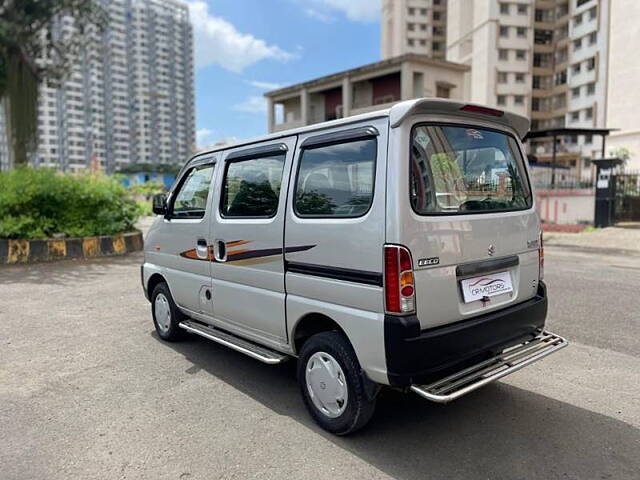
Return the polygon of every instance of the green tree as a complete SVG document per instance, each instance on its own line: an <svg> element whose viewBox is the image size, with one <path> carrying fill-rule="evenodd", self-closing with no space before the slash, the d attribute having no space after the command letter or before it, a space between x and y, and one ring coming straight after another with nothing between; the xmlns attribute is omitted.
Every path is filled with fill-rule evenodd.
<svg viewBox="0 0 640 480"><path fill-rule="evenodd" d="M40 83L46 80L55 84L63 78L86 39L84 34L90 25L102 30L106 26L108 19L106 12L97 4L97 0L0 0L0 97L5 114L9 153L15 165L26 164L31 153L35 150L37 143L37 126L38 92ZM52 29L54 19L69 16L74 19L74 33L68 36L53 34Z"/></svg>

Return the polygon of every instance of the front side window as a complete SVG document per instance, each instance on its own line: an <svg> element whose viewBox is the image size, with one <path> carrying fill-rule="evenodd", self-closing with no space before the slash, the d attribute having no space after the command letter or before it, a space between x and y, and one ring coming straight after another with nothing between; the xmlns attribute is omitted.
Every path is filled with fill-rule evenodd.
<svg viewBox="0 0 640 480"><path fill-rule="evenodd" d="M531 196L521 155L516 139L504 133L480 128L457 126L419 125L412 129L410 168L410 201L415 212L422 215L437 214L459 214L527 209L531 206Z"/></svg>
<svg viewBox="0 0 640 480"><path fill-rule="evenodd" d="M172 217L179 218L203 218L205 214L209 190L210 185L214 169L214 165L207 165L205 166L193 168L187 175L175 197L172 210Z"/></svg>
<svg viewBox="0 0 640 480"><path fill-rule="evenodd" d="M221 214L225 217L239 217L266 218L273 217L277 212L283 169L285 161L285 154L245 159L228 163L224 181L221 205Z"/></svg>
<svg viewBox="0 0 640 480"><path fill-rule="evenodd" d="M370 208L373 198L373 189L375 173L376 140L372 138L304 150L300 161L294 205L296 213L301 216L324 217L357 217L365 214Z"/></svg>

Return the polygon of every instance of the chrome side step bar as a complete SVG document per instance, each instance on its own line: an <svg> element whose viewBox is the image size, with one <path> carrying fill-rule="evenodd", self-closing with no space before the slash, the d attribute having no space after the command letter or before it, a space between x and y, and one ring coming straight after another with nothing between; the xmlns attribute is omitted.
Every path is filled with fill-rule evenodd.
<svg viewBox="0 0 640 480"><path fill-rule="evenodd" d="M248 356L268 364L278 364L288 360L289 356L279 352L274 351L210 326L205 325L191 320L187 320L180 323L178 326L189 332L196 334L215 342L221 344Z"/></svg>
<svg viewBox="0 0 640 480"><path fill-rule="evenodd" d="M497 380L545 357L567 346L568 342L562 337L545 331L535 338L522 344L504 350L501 354L460 371L428 385L411 385L410 390L427 399L439 403L448 403L487 384Z"/></svg>

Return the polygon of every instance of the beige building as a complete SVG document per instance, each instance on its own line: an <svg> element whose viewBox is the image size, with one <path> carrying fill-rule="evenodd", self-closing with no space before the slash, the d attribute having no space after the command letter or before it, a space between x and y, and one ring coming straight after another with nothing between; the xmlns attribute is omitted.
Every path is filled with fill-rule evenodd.
<svg viewBox="0 0 640 480"><path fill-rule="evenodd" d="M439 97L463 100L468 98L469 86L469 66L432 58L425 55L406 54L353 69L337 73L269 92L265 94L268 101L268 131L274 132L386 108L399 101L420 97Z"/></svg>
<svg viewBox="0 0 640 480"><path fill-rule="evenodd" d="M382 0L381 9L381 58L386 59L410 53L422 54L435 58L445 59L446 50L446 0Z"/></svg>
<svg viewBox="0 0 640 480"><path fill-rule="evenodd" d="M640 17L640 0L612 0L611 5L610 25L615 25L615 28L610 28L608 53L609 61L608 71L613 73L609 76L607 94L606 122L611 126L620 128L620 130L612 133L607 142L607 150L611 152L620 148L627 148L631 154L631 158L628 163L628 167L640 170L640 90L637 86L640 82L640 62L636 48L640 45L640 29L637 24Z"/></svg>
<svg viewBox="0 0 640 480"><path fill-rule="evenodd" d="M447 60L471 65L471 101L493 105L529 116L532 121L532 129L618 127L607 116L607 96L609 72L609 6L612 0L462 0L449 0L447 7ZM566 137L557 146L560 163L573 168L575 174L582 175L590 172L589 158L601 156L601 141L599 137L583 135ZM552 148L550 139L542 139L532 143L531 151L542 164L550 161Z"/></svg>

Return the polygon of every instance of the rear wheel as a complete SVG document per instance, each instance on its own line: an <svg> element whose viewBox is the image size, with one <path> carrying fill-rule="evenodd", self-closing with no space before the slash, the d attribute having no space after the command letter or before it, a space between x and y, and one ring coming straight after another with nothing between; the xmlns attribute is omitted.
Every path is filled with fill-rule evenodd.
<svg viewBox="0 0 640 480"><path fill-rule="evenodd" d="M154 289L151 296L152 314L155 327L158 334L163 340L170 341L177 341L185 337L185 331L178 326L180 322L187 318L178 308L173 300L167 284L161 281Z"/></svg>
<svg viewBox="0 0 640 480"><path fill-rule="evenodd" d="M298 363L298 380L305 404L315 421L325 430L338 435L346 435L352 433L365 426L375 411L375 398L369 398L359 363L351 345L345 336L338 332L322 332L311 337L302 347Z"/></svg>

